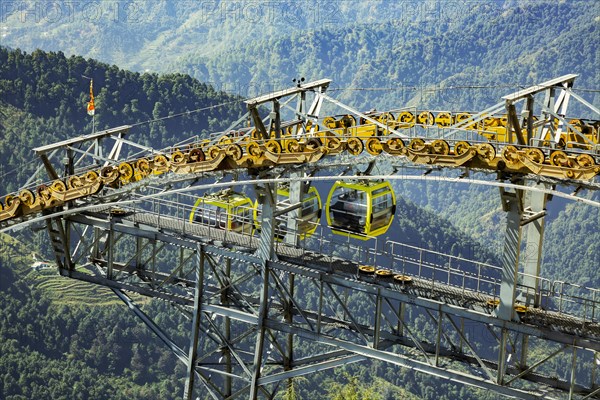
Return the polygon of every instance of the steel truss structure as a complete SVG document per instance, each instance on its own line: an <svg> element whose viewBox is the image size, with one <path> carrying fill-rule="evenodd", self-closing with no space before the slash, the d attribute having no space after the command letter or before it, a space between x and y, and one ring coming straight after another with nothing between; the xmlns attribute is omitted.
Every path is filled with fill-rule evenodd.
<svg viewBox="0 0 600 400"><path fill-rule="evenodd" d="M549 178L533 185L526 175L511 175L511 184L500 190L500 199L507 216L502 264L495 266L375 237L368 248L349 240L339 241L319 232L307 239L297 233L302 186L315 177L317 166L292 164L253 171L203 171L188 175L157 174L124 187L108 188L83 200L64 198L64 203L4 228L45 223L61 275L110 287L188 368L183 398L189 400L201 394L213 399L272 398L297 377L371 359L516 398L600 398L600 290L542 278L541 260L546 204L553 185L569 183L595 190L595 183ZM189 203L179 197L218 182L252 185L262 209L260 234L242 234L189 221ZM122 147L127 144L150 154L159 153L124 139L127 126L35 149L52 179L71 177L86 159L97 166L117 164ZM282 131L281 109L289 106L279 100L290 96L299 100L293 111L300 120L316 120L324 99L378 126L383 122L340 103L324 94L330 81L322 80L248 101L249 114L261 139L268 139L270 131ZM184 347L176 343L126 295L136 293L173 303L190 320L189 343ZM510 126L518 142L543 138L533 136L533 119L528 120L530 137L523 139L513 104L522 98L527 100L526 112L532 109L534 94L548 91L543 110L552 117L569 97L574 76L505 97ZM290 180L290 207L282 211L277 208L276 182L280 179ZM276 238L274 222L279 215L287 215L287 232L281 241ZM321 166L334 171L353 168L357 160L340 159L340 164ZM65 152L62 175L47 153ZM115 144L106 157L102 154L100 140L113 139ZM260 117L259 106L272 103L269 121ZM567 93L554 102L554 92L558 84ZM307 107L307 94L315 92L314 101ZM298 135L308 134L311 128L305 125ZM373 273L359 267L364 265L374 266ZM365 158L372 165L378 156ZM450 128L450 135L461 127L457 125ZM406 138L399 130L395 136Z"/></svg>

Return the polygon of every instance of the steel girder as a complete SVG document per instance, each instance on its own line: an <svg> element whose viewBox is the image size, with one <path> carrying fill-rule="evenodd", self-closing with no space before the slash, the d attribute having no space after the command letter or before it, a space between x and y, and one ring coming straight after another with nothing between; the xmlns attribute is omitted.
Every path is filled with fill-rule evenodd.
<svg viewBox="0 0 600 400"><path fill-rule="evenodd" d="M182 312L191 317L190 341L170 348L182 350L186 356L177 355L188 367L185 399L203 391L216 399L252 397L269 398L293 378L368 359L378 360L453 381L520 398L552 397L553 392L592 397L597 396L598 381L595 355L600 349L600 338L556 331L554 327L501 319L480 307L447 304L436 298L435 291L424 291L359 274L332 269L331 264L314 261L318 256L302 259L287 256L269 240L264 241L258 254L208 238L201 238L150 225L134 224L105 212L71 216L65 225L72 230L62 237L70 237L71 260L83 260L85 253L101 273L94 275L61 265L61 273L70 277L156 298L180 305Z"/></svg>

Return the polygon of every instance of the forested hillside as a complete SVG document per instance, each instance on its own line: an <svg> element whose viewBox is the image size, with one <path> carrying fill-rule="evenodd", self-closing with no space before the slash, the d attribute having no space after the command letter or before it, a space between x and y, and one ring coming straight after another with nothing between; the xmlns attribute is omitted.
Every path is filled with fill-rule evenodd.
<svg viewBox="0 0 600 400"><path fill-rule="evenodd" d="M172 68L190 73L201 80L236 87L244 87L250 81L251 85L274 84L279 78L282 86L297 74L313 79L327 77L334 79L334 88L377 88L381 90L353 90L336 93L337 97L356 107L384 109L412 106L454 110L476 110L497 103L503 95L519 89L520 85L530 85L568 73L581 74L576 86L585 88L592 87L598 80L598 42L600 31L593 10L598 8L597 2L523 2L523 7L492 8L489 2L476 2L459 17L453 14L452 3L447 8L448 15L440 11L438 27L432 28L433 21L414 21L403 18L397 21L341 26L326 25L308 33L299 31L288 36L270 37L252 44L242 41L229 44L234 49L224 49L216 53L184 55ZM388 11L375 14L389 16Z"/></svg>
<svg viewBox="0 0 600 400"><path fill-rule="evenodd" d="M220 131L246 111L239 99L290 86L292 78L333 78L329 94L359 109L410 107L477 111L499 102L503 95L564 73L578 73L575 90L598 107L600 74L600 2L585 0L396 1L390 0L353 1L172 1L168 0L87 2L25 0L0 4L0 46L0 67L0 195L18 189L40 164L30 148L93 131L85 107L89 97L89 78L93 78L96 98L96 130L127 124L135 124L190 110L204 111L133 128L130 134L133 139L161 149L191 135ZM168 399L181 397L184 370L172 354L108 292L30 268L32 252L38 251L43 231L32 245L0 237L0 398L10 400L72 398L117 399ZM498 264L503 237L504 217L497 188L433 182L394 182L399 205L391 234L396 240ZM496 396L374 361L297 380L300 398L340 398L348 394L376 399L416 398L437 399L492 399ZM600 287L600 209L555 198L548 205L542 275L591 287ZM135 299L162 321L169 334L184 344L189 323L166 304ZM596 118L571 101L571 115ZM581 193L599 202L599 194ZM568 193L576 188L559 188Z"/></svg>
<svg viewBox="0 0 600 400"><path fill-rule="evenodd" d="M106 290L56 276L51 270L36 271L29 266L34 262L30 255L44 247L45 232L22 232L16 237L28 240L23 244L3 236L0 242L0 341L3 345L0 360L0 392L5 399L103 398L164 399L179 397L183 368L163 345ZM158 94L167 114L175 110L191 109L235 100L183 75L156 75L132 73L91 60L40 51L29 54L16 50L1 49L3 63L0 84L3 116L0 126L3 166L18 169L5 172L2 184L4 190L18 187L38 162L32 162L29 148L89 131L89 118L85 114L88 83L77 78L82 74L96 76L98 121L101 128L141 121L157 116L150 110L156 107ZM428 378L376 363L367 363L358 369L320 374L299 383L299 392L306 398L332 398L345 391L370 394L374 399L412 397L402 387L406 386L419 397L432 398L441 388ZM475 256L486 261L495 261L495 254L486 250L473 254L476 244L470 237L454 227L451 221L438 218L430 212L419 209L413 202L399 197L398 214L393 230L398 240L467 256ZM133 133L155 147L165 146L187 135L219 128L240 115L241 107L231 104L225 107L212 109L206 115L198 114L189 119L175 119L159 129L150 125L140 126ZM145 311L160 319L172 338L185 346L188 322L166 304L138 298ZM443 390L450 395L460 393L463 398L479 398L478 393L455 385L446 385ZM371 368L386 379L368 379L365 368ZM42 253L42 257L51 259L51 254ZM138 111L132 115L132 103ZM113 91L123 93L111 97Z"/></svg>
<svg viewBox="0 0 600 400"><path fill-rule="evenodd" d="M336 88L374 88L378 90L354 90L337 93L337 97L357 107L378 109L411 105L450 109L481 109L498 102L501 96L519 88L567 73L580 74L576 87L593 89L598 79L600 3L587 0L554 1L538 0L440 1L394 1L390 0L313 2L280 0L243 2L213 1L208 2L132 1L82 4L59 0L44 8L36 1L22 1L19 6L6 7L1 27L4 44L29 50L39 48L92 57L138 71L183 72L231 93L250 96L288 86L293 78L304 76L308 79L332 78ZM591 92L589 100L598 103L598 93ZM88 27L82 36L82 26Z"/></svg>
<svg viewBox="0 0 600 400"><path fill-rule="evenodd" d="M31 161L34 156L31 149L37 146L92 132L92 118L86 114L86 105L89 100L89 77L94 79L96 111L95 119L96 131L126 124L134 124L187 111L206 109L180 118L175 118L133 128L130 137L160 149L196 134L200 135L225 129L229 121L235 121L245 111L239 99L214 90L211 86L202 83L186 75L178 74L163 75L131 72L93 60L89 60L76 56L67 57L61 52L34 51L30 53L0 47L0 130L1 136L0 147L1 171L0 190L4 193L17 189L16 183L23 183L34 171L37 164Z"/></svg>

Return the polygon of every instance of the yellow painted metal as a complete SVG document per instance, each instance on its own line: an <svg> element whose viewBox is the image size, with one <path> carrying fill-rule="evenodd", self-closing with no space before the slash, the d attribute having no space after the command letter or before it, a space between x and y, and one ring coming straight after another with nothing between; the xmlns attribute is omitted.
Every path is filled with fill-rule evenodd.
<svg viewBox="0 0 600 400"><path fill-rule="evenodd" d="M189 216L189 221L193 223L198 222L219 228L246 234L252 234L254 229L253 218L253 211L254 207L250 198L243 194L235 192L230 189L226 189L215 193L208 193L197 199Z"/></svg>
<svg viewBox="0 0 600 400"><path fill-rule="evenodd" d="M372 274L375 272L375 268L374 266L366 265L359 265L358 269L360 273L367 274Z"/></svg>
<svg viewBox="0 0 600 400"><path fill-rule="evenodd" d="M562 179L589 180L600 174L598 153L588 152L600 146L600 122L584 119L570 119L560 134L559 148L550 150L548 146L555 140L554 133L559 126L559 119L545 122L536 121L534 129L551 124L555 131L548 129L536 147L517 146L508 142L507 115L487 115L483 120L465 127L471 134L479 134L491 142L472 145L463 141L452 144L440 139L433 140L423 137L414 137L405 143L398 137L389 135L391 129L407 129L419 125L420 129L440 129L469 119L474 115L466 112L453 113L445 111L434 113L427 110L399 111L396 117L388 112L370 112L368 116L389 127L383 129L364 117L357 120L353 115L329 116L322 119L322 127L309 120L303 124L297 120L283 128L279 139L273 130L267 140L258 139L256 131L231 131L216 140L202 139L184 149L175 149L171 152L130 160L56 180L27 194L14 193L11 198L18 199L10 204L4 204L0 210L0 221L54 207L60 206L65 202L95 194L103 186L118 188L154 175L170 173L198 173L239 168L256 168L313 163L326 156L333 156L346 150L352 155L360 155L364 150L376 157L384 151L390 155L404 157L417 164L473 167L510 173L531 174ZM526 127L521 132L527 138ZM296 136L303 129L304 136ZM375 235L371 232L364 235Z"/></svg>
<svg viewBox="0 0 600 400"><path fill-rule="evenodd" d="M389 182L383 181L359 180L361 181L336 181L329 193L326 205L326 216L328 225L334 234L350 237L362 240L366 240L386 233L393 221L396 203L395 194Z"/></svg>

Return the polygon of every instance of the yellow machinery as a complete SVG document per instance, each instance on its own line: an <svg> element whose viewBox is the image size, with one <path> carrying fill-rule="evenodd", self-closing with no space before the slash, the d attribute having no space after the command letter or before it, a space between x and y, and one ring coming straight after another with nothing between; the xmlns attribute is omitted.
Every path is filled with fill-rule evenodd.
<svg viewBox="0 0 600 400"><path fill-rule="evenodd" d="M313 234L319 225L321 214L321 209L322 205L320 196L315 187L311 186L302 195L301 205L298 226L298 234L301 239L305 239ZM293 205L290 202L290 189L288 183L278 184L277 193L277 210L282 210ZM281 215L277 220L275 235L278 240L283 240L287 228L286 215ZM254 218L256 229L260 229L260 211L258 202L256 200L254 210Z"/></svg>
<svg viewBox="0 0 600 400"><path fill-rule="evenodd" d="M395 195L389 182L383 181L361 180L357 181L337 181L330 191L326 205L327 222L333 233L340 235L366 240L372 237L384 234L390 226L393 220L396 202Z"/></svg>
<svg viewBox="0 0 600 400"><path fill-rule="evenodd" d="M86 136L34 149L42 159L53 181L37 187L29 187L0 199L0 223L64 206L76 200L95 195L105 188L121 188L155 175L172 174L202 174L215 171L249 170L260 171L277 167L315 165L321 160L346 153L350 156L358 156L365 152L374 157L383 156L404 158L413 163L429 167L449 167L497 172L503 176L521 176L534 175L552 179L587 182L600 176L600 121L588 119L566 119L552 110L565 110L567 94L578 98L577 94L567 91L577 75L570 74L503 97L503 102L478 113L400 109L397 113L372 111L362 113L344 106L348 114L318 117L322 101L340 103L318 91L310 108L304 108L302 95L297 115L303 119L281 121L279 98L305 92L310 89L327 87L329 80L322 80L251 99L246 101L254 126L230 131L217 138L200 140L181 150L176 147L169 152L148 155L100 167L94 165L76 174L67 174L61 178L47 158L51 151L92 140ZM384 234L392 223L395 200L390 184L365 180L349 183L337 182L330 192L326 207L328 223L334 233L363 239ZM198 199L190 216L190 221L206 222L223 229L251 234L255 225L252 201L244 196L228 190ZM319 221L320 200L315 189L311 189L304 195L298 232L305 237L313 233ZM549 94L551 90L563 90L563 96L547 96L540 116L533 115L533 96L544 91ZM271 123L265 126L258 107L272 101ZM280 211L290 206L289 189L278 188ZM98 138L127 132L126 126L97 133ZM521 112L517 113L515 103L527 99ZM282 228L276 226L276 236L283 236ZM286 224L283 215L276 225ZM455 134L461 134L454 140L447 140Z"/></svg>
<svg viewBox="0 0 600 400"><path fill-rule="evenodd" d="M463 112L454 113L442 111L435 114L429 111L402 111L396 116L389 112L374 114L370 116L385 125L393 129L405 129L412 128L416 125L426 129L435 127L444 128L471 118L474 114ZM328 116L323 119L324 125L328 130L315 132L318 137L333 136L355 136L363 139L376 136L384 136L389 134L389 130L378 127L366 120L361 120L359 126L351 115L345 115L337 118ZM596 145L600 144L600 124L596 120L572 119L568 123L574 127L560 133L559 148L572 148L591 149L590 143L583 142L580 136L575 135L573 130L586 137L588 141ZM506 114L500 115L490 115L477 122L465 126L464 129L475 132L491 141L508 142L509 136L507 129L508 118ZM553 138L548 132L544 140L550 142ZM557 130L559 121L555 119L552 123ZM522 132L526 137L526 129L523 128ZM534 120L538 120L534 115Z"/></svg>
<svg viewBox="0 0 600 400"><path fill-rule="evenodd" d="M252 201L247 196L235 192L230 189L226 189L219 192L207 194L196 201L189 218L190 222L198 223L236 232L247 234L252 234L254 226L253 221L253 208Z"/></svg>

